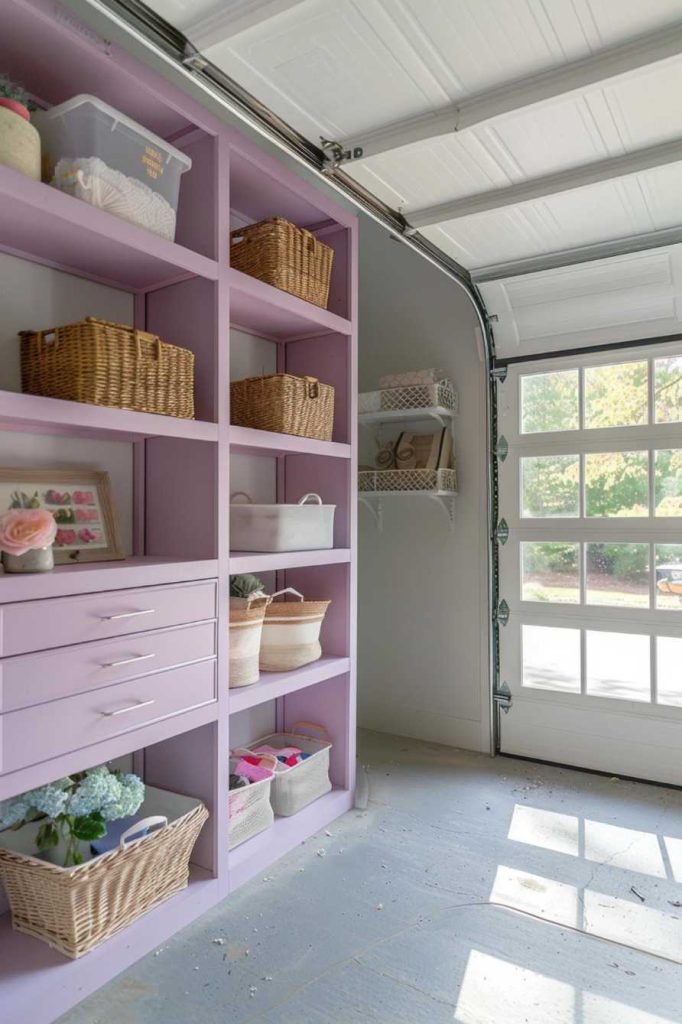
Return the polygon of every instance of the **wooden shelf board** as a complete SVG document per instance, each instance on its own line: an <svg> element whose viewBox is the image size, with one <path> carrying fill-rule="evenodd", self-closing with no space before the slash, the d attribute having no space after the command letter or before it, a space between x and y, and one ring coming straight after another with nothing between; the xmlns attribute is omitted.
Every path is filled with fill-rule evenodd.
<svg viewBox="0 0 682 1024"><path fill-rule="evenodd" d="M136 441L151 437L172 437L211 442L218 440L218 425L214 423L94 405L8 391L0 391L0 425L5 429L26 432L88 437L107 440Z"/></svg>
<svg viewBox="0 0 682 1024"><path fill-rule="evenodd" d="M80 1000L93 992L216 904L219 898L218 880L202 869L192 866L188 887L135 922L80 959L70 960L37 939L12 930L9 914L0 915L0 1005L2 1009L2 1019L13 1024L49 1024Z"/></svg>
<svg viewBox="0 0 682 1024"><path fill-rule="evenodd" d="M441 406L410 409L384 410L358 413L358 422L364 425L397 422L404 422L453 419L455 415L454 410Z"/></svg>
<svg viewBox="0 0 682 1024"><path fill-rule="evenodd" d="M215 261L40 182L35 181L6 166L0 166L0 247L21 256L117 287L135 291L158 287L186 276L199 276L212 280L218 280L219 268Z"/></svg>
<svg viewBox="0 0 682 1024"><path fill-rule="evenodd" d="M258 280L231 267L229 271L230 301L230 320L234 327L280 342L333 333L349 336L352 332L352 326L350 321L331 312Z"/></svg>
<svg viewBox="0 0 682 1024"><path fill-rule="evenodd" d="M218 578L218 560L209 559L203 560L168 558L149 556L132 556L123 560L91 562L56 566L52 572L31 574L10 574L0 573L0 605L15 602L146 586L151 586Z"/></svg>
<svg viewBox="0 0 682 1024"><path fill-rule="evenodd" d="M324 441L232 425L229 430L230 448L232 452L268 456L279 456L292 454L315 455L347 459L351 458L351 445L334 442Z"/></svg>
<svg viewBox="0 0 682 1024"><path fill-rule="evenodd" d="M351 557L350 549L342 548L320 550L272 553L248 552L231 552L229 563L229 570L231 574L245 573L255 573L301 567L329 565L349 562Z"/></svg>
<svg viewBox="0 0 682 1024"><path fill-rule="evenodd" d="M249 686L230 689L228 702L230 714L236 713L316 684L340 676L350 670L350 659L345 657L324 657L319 660L300 669L281 673L262 672L259 682Z"/></svg>
<svg viewBox="0 0 682 1024"><path fill-rule="evenodd" d="M269 867L282 856L325 827L332 821L352 808L354 798L350 790L334 789L293 816L276 818L273 826L237 847L228 854L230 892L234 890Z"/></svg>

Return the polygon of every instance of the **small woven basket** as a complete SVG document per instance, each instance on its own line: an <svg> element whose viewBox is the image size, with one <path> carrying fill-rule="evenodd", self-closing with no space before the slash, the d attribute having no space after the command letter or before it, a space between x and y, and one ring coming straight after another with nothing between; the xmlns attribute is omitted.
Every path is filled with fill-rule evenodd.
<svg viewBox="0 0 682 1024"><path fill-rule="evenodd" d="M331 790L332 786L329 773L332 743L324 726L309 722L298 722L287 732L271 734L236 752L249 754L262 745L268 745L276 750L293 745L309 754L308 758L291 767L279 762L273 779L270 798L274 812L277 816L291 816Z"/></svg>
<svg viewBox="0 0 682 1024"><path fill-rule="evenodd" d="M229 849L232 849L268 828L274 823L274 814L270 800L272 777L253 782L242 788L231 791L229 795ZM273 776L278 763L275 757L270 755L263 755L261 763L265 762L272 767ZM240 758L230 758L230 770L232 771Z"/></svg>
<svg viewBox="0 0 682 1024"><path fill-rule="evenodd" d="M260 647L259 665L262 671L286 672L316 661L321 657L320 630L331 600L306 601L300 593L293 588L289 587L274 594L265 611ZM274 601L277 597L289 593L295 597L295 601Z"/></svg>
<svg viewBox="0 0 682 1024"><path fill-rule="evenodd" d="M447 468L440 469L400 469L378 470L361 470L358 474L358 491L362 493L383 492L393 491L400 492L424 491L456 493L457 489L456 470Z"/></svg>
<svg viewBox="0 0 682 1024"><path fill-rule="evenodd" d="M229 659L229 688L236 688L253 684L259 680L259 655L264 617L270 598L264 597L243 599L230 597L229 614L229 636L230 640Z"/></svg>
<svg viewBox="0 0 682 1024"><path fill-rule="evenodd" d="M102 942L187 886L191 852L209 813L201 802L178 797L185 805L192 804L191 809L166 824L143 838L125 843L124 835L118 848L75 867L65 868L12 849L0 848L0 871L8 896L14 929L42 940L69 958L75 959L90 951ZM147 786L148 795L162 793ZM165 794L167 800L175 794Z"/></svg>
<svg viewBox="0 0 682 1024"><path fill-rule="evenodd" d="M327 308L329 288L334 252L330 247L318 241L311 232L297 227L283 218L271 218L231 232L231 267L321 307Z"/></svg>
<svg viewBox="0 0 682 1024"><path fill-rule="evenodd" d="M20 333L22 389L25 393L66 400L185 418L194 418L194 354L187 349L166 343L150 333L89 316L85 320L45 331Z"/></svg>
<svg viewBox="0 0 682 1024"><path fill-rule="evenodd" d="M301 377L283 373L250 378L231 383L231 422L235 425L323 440L332 440L335 390L333 386L322 383L313 377Z"/></svg>

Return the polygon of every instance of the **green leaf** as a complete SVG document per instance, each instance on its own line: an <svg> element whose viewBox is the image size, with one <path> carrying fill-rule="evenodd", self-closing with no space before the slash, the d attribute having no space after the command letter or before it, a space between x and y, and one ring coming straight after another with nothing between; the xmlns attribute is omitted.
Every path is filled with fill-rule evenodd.
<svg viewBox="0 0 682 1024"><path fill-rule="evenodd" d="M44 851L55 848L59 843L59 833L53 822L45 822L39 829L36 838L36 845L39 851Z"/></svg>
<svg viewBox="0 0 682 1024"><path fill-rule="evenodd" d="M88 842L101 838L106 834L107 829L105 820L99 811L93 813L75 818L71 830L73 836L80 840Z"/></svg>

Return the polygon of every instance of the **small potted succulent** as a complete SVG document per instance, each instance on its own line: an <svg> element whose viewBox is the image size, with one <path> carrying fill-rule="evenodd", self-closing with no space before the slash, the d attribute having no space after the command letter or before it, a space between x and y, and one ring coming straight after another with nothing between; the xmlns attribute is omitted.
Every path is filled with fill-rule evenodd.
<svg viewBox="0 0 682 1024"><path fill-rule="evenodd" d="M0 551L2 555L2 563L6 573L28 573L49 571L54 568L53 550L52 546L57 534L57 524L52 513L45 509L30 507L12 508L0 517Z"/></svg>
<svg viewBox="0 0 682 1024"><path fill-rule="evenodd" d="M259 661L261 636L265 611L270 599L264 592L262 581L249 573L230 577L230 627L229 688L251 685L259 680Z"/></svg>
<svg viewBox="0 0 682 1024"><path fill-rule="evenodd" d="M135 814L143 802L145 790L144 784L138 776L109 770L106 766L100 766L60 780L0 803L0 829L9 828L17 830L35 821L40 823L35 836L35 845L40 855L65 867L72 867L83 863L89 857L89 844L106 837L108 822L129 818Z"/></svg>
<svg viewBox="0 0 682 1024"><path fill-rule="evenodd" d="M0 75L0 164L4 164L36 180L41 180L41 146L39 133L34 125L30 123L31 111L34 107L25 89L17 83L12 82L7 75Z"/></svg>

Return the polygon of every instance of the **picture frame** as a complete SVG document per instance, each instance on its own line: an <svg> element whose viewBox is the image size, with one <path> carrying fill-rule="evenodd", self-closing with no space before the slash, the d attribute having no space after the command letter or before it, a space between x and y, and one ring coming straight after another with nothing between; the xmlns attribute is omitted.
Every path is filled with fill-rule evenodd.
<svg viewBox="0 0 682 1024"><path fill-rule="evenodd" d="M78 468L66 469L0 467L0 514L14 507L45 508L53 513L58 525L57 536L53 545L54 562L58 565L123 559L112 501L109 473L103 471Z"/></svg>

